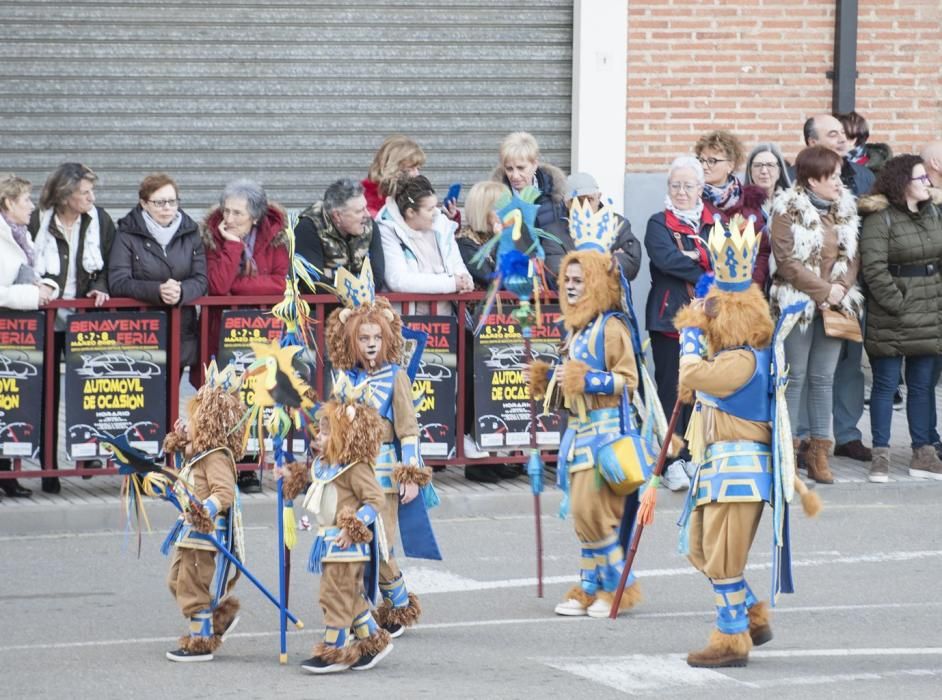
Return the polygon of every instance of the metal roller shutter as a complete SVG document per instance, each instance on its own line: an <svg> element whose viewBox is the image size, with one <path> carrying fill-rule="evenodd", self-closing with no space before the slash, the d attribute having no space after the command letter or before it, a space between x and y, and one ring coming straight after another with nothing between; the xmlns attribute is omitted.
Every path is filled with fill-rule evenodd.
<svg viewBox="0 0 942 700"><path fill-rule="evenodd" d="M497 161L498 142L509 130L529 130L538 137L546 161L569 170L573 0L482 0L453 4L422 0L379 2L267 2L263 0L167 0L31 0L0 3L0 26L4 27L4 64L0 110L0 169L17 172L40 186L51 169L65 160L83 161L102 176L98 203L120 214L136 202L137 185L144 174L163 169L178 180L186 207L195 215L215 199L226 182L239 175L258 179L287 208L300 208L321 197L327 183L340 176L364 177L375 149L386 135L402 131L419 141L429 156L425 172L440 191L456 180L467 186L486 177Z"/></svg>

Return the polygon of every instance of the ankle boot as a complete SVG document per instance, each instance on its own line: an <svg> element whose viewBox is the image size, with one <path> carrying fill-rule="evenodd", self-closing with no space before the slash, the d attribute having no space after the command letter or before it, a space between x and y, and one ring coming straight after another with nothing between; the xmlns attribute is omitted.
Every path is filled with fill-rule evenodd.
<svg viewBox="0 0 942 700"><path fill-rule="evenodd" d="M823 484L833 484L834 480L829 464L829 456L833 443L829 440L811 437L810 442L808 468L808 476L816 482Z"/></svg>
<svg viewBox="0 0 942 700"><path fill-rule="evenodd" d="M8 497L15 498L28 497L32 495L32 491L24 487L14 478L0 478L0 488ZM12 461L9 459L0 459L0 471L12 471Z"/></svg>

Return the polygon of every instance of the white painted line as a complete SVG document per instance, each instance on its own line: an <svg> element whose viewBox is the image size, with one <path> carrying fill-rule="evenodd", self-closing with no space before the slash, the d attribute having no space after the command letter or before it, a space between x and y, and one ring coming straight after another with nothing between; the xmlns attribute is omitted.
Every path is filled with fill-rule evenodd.
<svg viewBox="0 0 942 700"><path fill-rule="evenodd" d="M477 620L421 624L416 628L417 634L427 630L486 627L513 626L529 624L573 624L577 622L589 622L596 625L605 625L607 618L602 620L586 617L567 617L551 615L548 607L546 617L530 618ZM172 643L179 637L148 637L74 642L0 646L0 653L6 652L87 648L140 644ZM891 610L913 608L925 609L942 607L942 602L920 602L916 603L894 603L859 605L809 606L776 609L774 614L817 613L837 613L847 611L874 610ZM635 620L681 618L712 618L712 610L640 613L632 613L623 619ZM830 656L853 655L855 650L760 651L751 652L757 656ZM898 651L905 654L924 652L928 654L942 653L942 649L927 648L914 650L904 649L868 649L856 650L859 654L876 655ZM253 639L274 637L278 635L277 631L258 632L236 632L226 639ZM288 630L289 636L306 635L308 631Z"/></svg>
<svg viewBox="0 0 942 700"><path fill-rule="evenodd" d="M535 577L482 581L459 575L446 570L417 566L408 568L409 587L419 594L432 594L492 590L508 588L534 587L538 584ZM836 565L902 562L942 557L942 550L920 550L916 551L904 551L882 552L859 555L811 558L793 561L792 566L798 568ZM648 569L638 569L634 571L639 579L650 577L702 575L690 565L676 568ZM576 583L577 578L575 574L556 576L544 576L543 581L546 585ZM770 569L771 564L761 563L748 565L746 570L757 571Z"/></svg>

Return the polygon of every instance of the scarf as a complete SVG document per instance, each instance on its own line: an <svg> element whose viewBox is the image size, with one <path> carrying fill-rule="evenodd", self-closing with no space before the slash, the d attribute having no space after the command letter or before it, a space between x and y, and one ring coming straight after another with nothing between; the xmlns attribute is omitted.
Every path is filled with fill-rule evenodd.
<svg viewBox="0 0 942 700"><path fill-rule="evenodd" d="M738 178L731 174L726 183L722 186L715 186L705 182L704 186L703 197L709 201L717 210L724 211L738 203L742 194L742 186Z"/></svg>
<svg viewBox="0 0 942 700"><path fill-rule="evenodd" d="M844 157L848 162L860 165L865 165L869 162L869 158L866 152L866 144L861 144L848 151Z"/></svg>
<svg viewBox="0 0 942 700"><path fill-rule="evenodd" d="M26 226L12 222L5 213L0 212L4 220L10 228L14 240L23 251L27 258L29 268L34 266L34 249Z"/></svg>
<svg viewBox="0 0 942 700"><path fill-rule="evenodd" d="M182 214L178 211L175 217L168 226L163 226L150 216L148 212L142 209L143 218L146 226L149 232L160 245L165 252L168 245L182 224Z"/></svg>
<svg viewBox="0 0 942 700"><path fill-rule="evenodd" d="M670 199L669 195L665 195L665 209L670 212L683 223L690 227L694 232L698 232L700 228L704 208L704 204L702 200L697 200L693 209L685 210L681 210L675 207Z"/></svg>
<svg viewBox="0 0 942 700"><path fill-rule="evenodd" d="M822 214L826 214L835 204L835 202L821 198L809 189L804 190L804 191L812 205Z"/></svg>
<svg viewBox="0 0 942 700"><path fill-rule="evenodd" d="M240 268L243 276L252 277L257 276L258 272L258 268L254 258L254 249L257 237L257 226L254 226L242 241L243 249L243 254Z"/></svg>
<svg viewBox="0 0 942 700"><path fill-rule="evenodd" d="M60 258L56 239L49 230L54 214L54 209L40 211L39 226L34 243L34 255L36 272L41 277L46 276L57 277L61 274ZM104 268L104 264L100 247L100 227L97 207L92 207L87 214L91 220L85 231L81 254L82 258L82 267L89 275L100 271ZM78 251L69 250L69 255L77 255ZM71 242L66 240L67 246Z"/></svg>

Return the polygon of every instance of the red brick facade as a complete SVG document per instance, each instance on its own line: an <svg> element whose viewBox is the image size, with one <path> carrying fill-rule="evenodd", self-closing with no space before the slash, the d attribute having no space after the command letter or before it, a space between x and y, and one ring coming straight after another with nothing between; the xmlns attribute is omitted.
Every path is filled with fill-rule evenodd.
<svg viewBox="0 0 942 700"><path fill-rule="evenodd" d="M660 172L675 156L690 152L699 135L714 128L731 129L749 147L760 141L776 141L790 160L803 146L801 126L808 115L831 110L832 84L825 73L833 68L835 0L630 0L628 5L627 172ZM942 138L942 0L859 0L856 109L870 121L872 142L888 142L896 153L911 152L930 140Z"/></svg>

